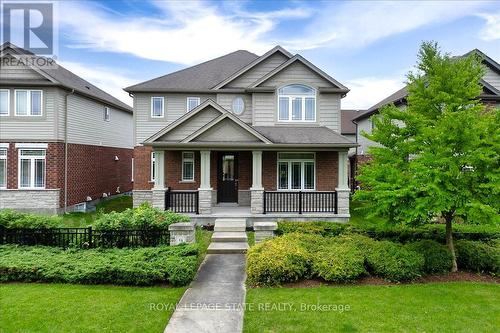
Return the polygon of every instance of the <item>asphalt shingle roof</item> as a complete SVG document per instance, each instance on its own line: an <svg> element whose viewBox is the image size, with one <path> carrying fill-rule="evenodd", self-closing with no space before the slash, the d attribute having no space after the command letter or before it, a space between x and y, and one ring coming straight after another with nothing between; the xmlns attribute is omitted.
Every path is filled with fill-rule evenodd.
<svg viewBox="0 0 500 333"><path fill-rule="evenodd" d="M341 110L341 134L356 134L356 125L351 121L355 118L361 113L356 110Z"/></svg>
<svg viewBox="0 0 500 333"><path fill-rule="evenodd" d="M340 144L351 144L355 145L356 144L345 137L330 129L322 126L318 127L308 127L286 126L253 126L254 129L274 143L277 144L333 144L331 145Z"/></svg>

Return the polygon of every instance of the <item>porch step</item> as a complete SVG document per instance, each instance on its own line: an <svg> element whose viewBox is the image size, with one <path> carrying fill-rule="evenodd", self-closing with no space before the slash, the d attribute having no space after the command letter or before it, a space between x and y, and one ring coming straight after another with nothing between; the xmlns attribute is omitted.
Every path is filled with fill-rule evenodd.
<svg viewBox="0 0 500 333"><path fill-rule="evenodd" d="M212 238L211 237L212 242L247 242L247 236L245 232L241 232L241 231L237 232L229 231L226 232L222 231L218 231L213 233Z"/></svg>
<svg viewBox="0 0 500 333"><path fill-rule="evenodd" d="M215 220L214 231L217 232L239 232L237 231L244 232L246 229L246 219L242 218L220 218Z"/></svg>
<svg viewBox="0 0 500 333"><path fill-rule="evenodd" d="M209 246L207 252L209 254L229 254L242 253L246 253L249 247L247 243L245 242L212 242Z"/></svg>

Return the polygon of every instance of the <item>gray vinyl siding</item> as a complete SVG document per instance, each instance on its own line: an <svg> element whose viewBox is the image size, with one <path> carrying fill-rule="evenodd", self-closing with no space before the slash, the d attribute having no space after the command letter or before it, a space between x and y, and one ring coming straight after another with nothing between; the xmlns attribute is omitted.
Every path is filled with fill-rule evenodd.
<svg viewBox="0 0 500 333"><path fill-rule="evenodd" d="M263 76L276 68L283 63L289 59L279 51L268 58L252 68L245 73L235 79L227 84L226 87L230 87L232 88L239 87L247 87L258 80Z"/></svg>
<svg viewBox="0 0 500 333"><path fill-rule="evenodd" d="M318 94L317 109L317 115L319 114L318 120L320 125L325 126L331 129L340 133L340 121L341 99L341 94Z"/></svg>
<svg viewBox="0 0 500 333"><path fill-rule="evenodd" d="M276 112L276 93L253 93L253 126L271 126L275 124Z"/></svg>
<svg viewBox="0 0 500 333"><path fill-rule="evenodd" d="M178 141L182 140L202 127L217 117L221 114L218 110L216 110L212 107L207 107L206 109L202 110L198 113L190 118L189 121L184 122L165 135L160 138L159 141Z"/></svg>
<svg viewBox="0 0 500 333"><path fill-rule="evenodd" d="M0 66L0 80L5 79L16 79L25 80L29 79L40 80L47 80L46 78L37 72L27 66L23 65L17 65L15 66Z"/></svg>
<svg viewBox="0 0 500 333"><path fill-rule="evenodd" d="M192 141L199 142L215 142L219 141L236 142L260 142L260 140L256 137L245 130L242 130L242 128L231 120L226 118L199 136Z"/></svg>
<svg viewBox="0 0 500 333"><path fill-rule="evenodd" d="M363 119L358 121L357 129L358 127L357 136L357 143L359 144L358 151L358 155L367 155L368 153L368 148L378 144L363 136L362 133L366 132L366 133L370 134L372 130L372 122L370 118L365 118Z"/></svg>
<svg viewBox="0 0 500 333"><path fill-rule="evenodd" d="M118 110L109 106L75 94L68 97L68 143L103 146L122 148L132 148L133 144L132 131L133 131L132 122L132 114ZM110 121L104 121L104 109L106 105L110 108Z"/></svg>
<svg viewBox="0 0 500 333"><path fill-rule="evenodd" d="M135 133L135 145L140 145L145 140L165 127L186 113L186 107L187 97L200 97L200 103L202 103L209 98L216 101L216 94L178 94L156 93L134 93ZM151 97L164 97L165 114L164 118L151 118Z"/></svg>
<svg viewBox="0 0 500 333"><path fill-rule="evenodd" d="M245 106L244 111L241 115L236 115L243 121L250 124L252 123L252 96L249 94L217 94L217 103L227 110L232 112L232 106L233 100L237 97L242 97L244 101Z"/></svg>
<svg viewBox="0 0 500 333"><path fill-rule="evenodd" d="M500 74L497 73L490 68L488 67L487 66L485 74L483 77L483 79L497 89L500 90Z"/></svg>
<svg viewBox="0 0 500 333"><path fill-rule="evenodd" d="M303 64L298 61L296 61L267 80L259 86L264 86L279 87L286 84L295 83L307 84L315 88L320 87L335 87L332 83L322 77Z"/></svg>
<svg viewBox="0 0 500 333"><path fill-rule="evenodd" d="M5 141L9 140L18 141L39 141L56 140L58 137L58 126L55 127L57 115L59 96L59 89L52 87L48 88L30 87L12 87L6 88L2 87L2 89L10 89L10 108L9 116L4 116L0 117L0 141ZM15 89L24 90L42 90L42 116L15 116Z"/></svg>

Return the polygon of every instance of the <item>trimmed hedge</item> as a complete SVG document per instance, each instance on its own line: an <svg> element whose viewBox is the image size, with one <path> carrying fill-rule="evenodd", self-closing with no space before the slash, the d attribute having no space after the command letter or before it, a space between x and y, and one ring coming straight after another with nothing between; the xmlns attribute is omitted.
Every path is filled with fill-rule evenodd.
<svg viewBox="0 0 500 333"><path fill-rule="evenodd" d="M58 216L52 216L29 214L19 212L12 210L6 209L2 209L0 212L0 225L7 228L24 228L43 229L59 227L62 225L62 218Z"/></svg>
<svg viewBox="0 0 500 333"><path fill-rule="evenodd" d="M151 285L167 282L174 285L186 285L194 278L198 265L198 248L196 244L171 247L162 247L131 249L105 249L80 250L74 249L64 250L52 247L4 245L0 247L0 281L51 282L91 284Z"/></svg>
<svg viewBox="0 0 500 333"><path fill-rule="evenodd" d="M424 239L434 240L443 243L445 242L445 226L442 224L431 224L415 227L401 225L389 226L374 226L354 227L350 225L319 221L312 222L280 222L278 225L277 235L282 235L295 232L334 237L346 233L356 233L368 236L378 240L387 240L404 243L418 241ZM493 225L455 225L453 235L455 239L480 240L485 240L500 239L500 227Z"/></svg>
<svg viewBox="0 0 500 333"><path fill-rule="evenodd" d="M476 272L487 273L495 275L500 275L500 244L499 240L488 243L474 241L460 240L455 242L455 245L457 257L457 263L459 267L465 269Z"/></svg>
<svg viewBox="0 0 500 333"><path fill-rule="evenodd" d="M408 244L407 248L420 254L424 257L424 266L423 268L424 272L430 274L437 273L450 272L452 265L452 258L451 254L449 250L446 246L439 243L435 241L429 240L423 240Z"/></svg>
<svg viewBox="0 0 500 333"><path fill-rule="evenodd" d="M365 257L361 251L357 248L355 244L345 244L333 242L328 245L320 247L319 251L316 252L312 260L312 275L322 278L326 281L341 282L351 282L366 274L364 263L365 261Z"/></svg>

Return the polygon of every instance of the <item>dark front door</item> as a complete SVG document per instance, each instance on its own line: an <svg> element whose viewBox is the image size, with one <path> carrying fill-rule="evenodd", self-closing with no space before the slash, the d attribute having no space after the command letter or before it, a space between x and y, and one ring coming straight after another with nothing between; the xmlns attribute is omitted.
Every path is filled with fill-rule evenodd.
<svg viewBox="0 0 500 333"><path fill-rule="evenodd" d="M229 153L223 152L219 153L218 170L218 202L238 202L238 157L237 153Z"/></svg>

